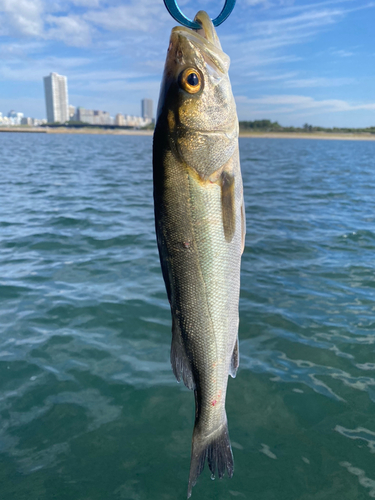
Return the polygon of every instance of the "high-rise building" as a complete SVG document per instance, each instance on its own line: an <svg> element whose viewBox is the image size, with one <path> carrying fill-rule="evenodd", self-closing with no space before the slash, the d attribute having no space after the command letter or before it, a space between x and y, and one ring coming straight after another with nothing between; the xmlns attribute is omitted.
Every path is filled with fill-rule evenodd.
<svg viewBox="0 0 375 500"><path fill-rule="evenodd" d="M69 120L69 111L68 96L67 79L65 76L59 75L56 73L52 73L48 76L44 77L44 85L47 117L48 123L58 122L63 123Z"/></svg>
<svg viewBox="0 0 375 500"><path fill-rule="evenodd" d="M142 116L145 120L147 118L151 120L152 120L153 116L153 101L150 99L142 99Z"/></svg>

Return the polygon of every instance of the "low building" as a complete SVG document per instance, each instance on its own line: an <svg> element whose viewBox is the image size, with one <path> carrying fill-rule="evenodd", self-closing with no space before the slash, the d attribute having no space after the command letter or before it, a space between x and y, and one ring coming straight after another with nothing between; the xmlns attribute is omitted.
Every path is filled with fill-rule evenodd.
<svg viewBox="0 0 375 500"><path fill-rule="evenodd" d="M139 116L125 115L125 125L135 127L143 127L151 123L153 121L149 118L144 118Z"/></svg>
<svg viewBox="0 0 375 500"><path fill-rule="evenodd" d="M112 125L113 121L109 113L105 111L94 110L93 124L98 125Z"/></svg>
<svg viewBox="0 0 375 500"><path fill-rule="evenodd" d="M109 113L105 111L95 110L89 110L78 106L76 113L76 120L85 123L92 125L113 125L113 120Z"/></svg>
<svg viewBox="0 0 375 500"><path fill-rule="evenodd" d="M79 121L90 124L93 124L93 110L88 110L82 107L78 107L76 111L76 117L77 121Z"/></svg>
<svg viewBox="0 0 375 500"><path fill-rule="evenodd" d="M75 120L76 111L76 107L72 105L69 105L69 120Z"/></svg>
<svg viewBox="0 0 375 500"><path fill-rule="evenodd" d="M3 115L0 111L0 125L3 126L9 126L9 118L7 116L3 116Z"/></svg>
<svg viewBox="0 0 375 500"><path fill-rule="evenodd" d="M123 114L116 114L115 121L115 125L118 126L126 126L125 118Z"/></svg>
<svg viewBox="0 0 375 500"><path fill-rule="evenodd" d="M36 119L32 120L34 121L34 126L39 126L47 124L47 119Z"/></svg>
<svg viewBox="0 0 375 500"><path fill-rule="evenodd" d="M17 112L13 110L12 110L8 112L8 124L12 126L16 126L21 124L21 121L24 116L24 114L20 112Z"/></svg>
<svg viewBox="0 0 375 500"><path fill-rule="evenodd" d="M21 120L21 125L25 125L32 126L34 125L34 119L29 117L23 117Z"/></svg>

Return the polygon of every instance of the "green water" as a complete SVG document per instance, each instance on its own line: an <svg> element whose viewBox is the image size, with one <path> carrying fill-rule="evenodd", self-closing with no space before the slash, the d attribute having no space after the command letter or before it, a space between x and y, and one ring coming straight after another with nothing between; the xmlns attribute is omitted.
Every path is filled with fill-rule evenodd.
<svg viewBox="0 0 375 500"><path fill-rule="evenodd" d="M184 499L186 495L194 411L193 394L175 381L169 364L170 314L159 265L153 226L151 137L0 134L1 169L0 190L0 500L129 500ZM310 500L375 498L375 330L375 142L242 139L240 143L247 215L247 241L243 259L240 310L240 368L237 378L228 382L227 411L235 462L234 478L211 481L207 466L194 489L192 499Z"/></svg>

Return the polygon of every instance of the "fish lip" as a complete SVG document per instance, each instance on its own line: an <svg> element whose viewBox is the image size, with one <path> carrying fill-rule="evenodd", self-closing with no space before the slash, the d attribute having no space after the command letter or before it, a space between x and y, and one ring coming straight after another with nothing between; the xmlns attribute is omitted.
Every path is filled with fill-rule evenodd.
<svg viewBox="0 0 375 500"><path fill-rule="evenodd" d="M195 133L207 135L224 135L229 139L235 139L238 135L238 122L236 118L235 119L226 123L222 125L222 128L218 129L207 129L209 130L195 128L190 130ZM223 125L225 126L228 128L223 128Z"/></svg>
<svg viewBox="0 0 375 500"><path fill-rule="evenodd" d="M221 47L219 47L213 43L196 31L186 27L182 26L177 26L172 29L171 36L176 35L180 35L184 37L196 47L197 49L202 51L202 48L204 48L204 58L212 64L222 73L227 73L229 68L230 60L228 56L224 53Z"/></svg>
<svg viewBox="0 0 375 500"><path fill-rule="evenodd" d="M233 120L229 120L225 123L221 124L220 128L215 129L209 128L211 129L197 128L185 126L180 126L179 129L180 133L201 134L207 136L224 136L230 141L238 139L238 133L239 129L237 116Z"/></svg>
<svg viewBox="0 0 375 500"><path fill-rule="evenodd" d="M203 43L202 42L209 45L209 46L214 47L217 51L218 47L215 44L210 41L209 41L207 37L202 35L195 30L182 26L177 26L172 29L172 34L174 33L183 35L187 38L191 40L197 39L195 40L199 43ZM205 34L205 31L203 27L202 26L201 31L203 30Z"/></svg>

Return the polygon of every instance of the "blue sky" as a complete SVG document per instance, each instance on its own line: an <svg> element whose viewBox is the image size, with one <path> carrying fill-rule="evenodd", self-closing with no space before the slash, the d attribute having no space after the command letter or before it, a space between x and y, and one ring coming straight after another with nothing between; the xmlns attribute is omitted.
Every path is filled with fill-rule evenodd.
<svg viewBox="0 0 375 500"><path fill-rule="evenodd" d="M375 1L359 0L237 0L236 7L227 21L217 29L223 48L231 58L230 74L240 120L271 119L285 125L299 126L307 122L320 126L359 127L375 126ZM69 100L72 105L105 110L111 113L140 114L140 100L144 97L153 98L155 110L170 30L176 23L167 13L162 0L0 0L0 111L7 113L10 108L36 118L45 118L45 109L42 77L53 71L68 76ZM216 18L225 0L179 0L180 7L191 19L200 8Z"/></svg>

